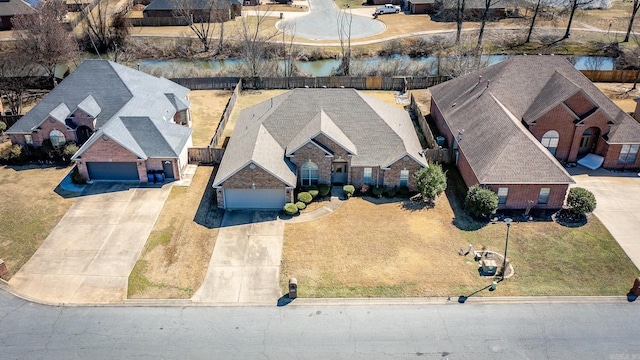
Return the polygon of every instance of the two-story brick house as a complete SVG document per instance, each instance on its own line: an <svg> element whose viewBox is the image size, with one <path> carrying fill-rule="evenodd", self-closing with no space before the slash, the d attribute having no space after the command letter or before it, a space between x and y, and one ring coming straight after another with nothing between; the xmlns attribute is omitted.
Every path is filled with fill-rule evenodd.
<svg viewBox="0 0 640 360"><path fill-rule="evenodd" d="M637 155L640 144L640 124L618 107L565 59L559 56L516 56L494 65L431 88L432 99L431 112L436 125L451 147L458 150L458 165L467 185L479 184L486 185L498 193L500 200L500 208L507 209L527 208L556 209L562 207L568 186L573 181L559 162L574 162L590 153L604 157L604 167L610 169L640 169L640 159Z"/></svg>
<svg viewBox="0 0 640 360"><path fill-rule="evenodd" d="M296 89L241 111L240 115L213 184L217 191L218 206L225 208L280 208L287 202L293 202L295 187L321 184L352 184L358 187L364 184L373 186L394 187L406 186L415 191L416 187L412 174L427 164L421 153L421 147L408 112L352 89Z"/></svg>
<svg viewBox="0 0 640 360"><path fill-rule="evenodd" d="M71 141L82 145L73 157L81 174L88 180L124 180L147 181L149 171L162 171L167 178L179 179L188 162L187 150L191 143L191 136L188 94L190 90L166 79L158 78L113 62L104 60L88 60L83 63L6 132L14 144L35 148L41 147L44 141L50 141L52 146L62 146Z"/></svg>

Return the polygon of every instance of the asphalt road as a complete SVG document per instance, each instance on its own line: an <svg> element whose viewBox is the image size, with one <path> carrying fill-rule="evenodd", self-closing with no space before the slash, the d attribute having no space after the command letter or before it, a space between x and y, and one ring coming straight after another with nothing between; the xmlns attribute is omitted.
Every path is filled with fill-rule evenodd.
<svg viewBox="0 0 640 360"><path fill-rule="evenodd" d="M335 5L333 0L309 0L310 13L306 15L287 20L286 19L278 23L278 29L287 33L292 33L298 37L315 40L338 40L339 36L338 18L340 11ZM370 17L353 15L351 23L351 40L375 35L384 31L385 25L381 22Z"/></svg>
<svg viewBox="0 0 640 360"><path fill-rule="evenodd" d="M302 306L294 304L282 307L51 307L25 302L0 290L0 355L1 359L116 359L128 358L241 359L382 359L386 358L451 359L597 359L623 360L640 358L640 309L637 303L508 304L388 305L366 306Z"/></svg>

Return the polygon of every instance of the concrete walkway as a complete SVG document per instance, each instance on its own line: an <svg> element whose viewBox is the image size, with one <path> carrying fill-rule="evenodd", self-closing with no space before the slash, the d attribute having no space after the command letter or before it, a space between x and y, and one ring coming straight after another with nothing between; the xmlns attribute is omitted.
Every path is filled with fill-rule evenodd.
<svg viewBox="0 0 640 360"><path fill-rule="evenodd" d="M640 178L637 173L623 172L613 172L602 169L593 171L580 166L568 170L576 182L575 186L583 187L589 190L596 196L597 206L594 213L606 227L635 265L640 269Z"/></svg>
<svg viewBox="0 0 640 360"><path fill-rule="evenodd" d="M128 278L150 233L171 189L169 185L143 188L135 184L100 182L92 185L87 185L81 196L71 207L32 257L9 281L9 285L21 296L44 303L55 304L95 304L122 303L126 296Z"/></svg>

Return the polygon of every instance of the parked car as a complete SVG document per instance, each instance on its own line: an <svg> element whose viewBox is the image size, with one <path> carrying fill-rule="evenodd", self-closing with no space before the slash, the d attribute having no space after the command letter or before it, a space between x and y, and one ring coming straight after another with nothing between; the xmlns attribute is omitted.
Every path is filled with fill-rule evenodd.
<svg viewBox="0 0 640 360"><path fill-rule="evenodd" d="M391 4L384 4L386 5L376 8L375 13L380 15L383 14L395 13L399 13L401 10L400 6L396 6Z"/></svg>

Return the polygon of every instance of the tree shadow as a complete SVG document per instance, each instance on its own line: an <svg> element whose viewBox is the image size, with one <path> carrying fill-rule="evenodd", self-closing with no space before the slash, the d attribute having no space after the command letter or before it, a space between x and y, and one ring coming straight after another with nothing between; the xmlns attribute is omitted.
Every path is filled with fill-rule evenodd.
<svg viewBox="0 0 640 360"><path fill-rule="evenodd" d="M217 171L217 167L215 167L208 181L194 218L194 222L209 229L218 228L221 226L224 210L218 208L217 205L216 189L212 187Z"/></svg>
<svg viewBox="0 0 640 360"><path fill-rule="evenodd" d="M445 168L447 175L447 187L445 194L449 201L455 217L452 220L452 224L462 231L475 231L484 227L489 223L488 219L476 219L469 215L464 209L464 197L466 196L467 188L458 169L453 165L446 165Z"/></svg>
<svg viewBox="0 0 640 360"><path fill-rule="evenodd" d="M587 215L577 215L572 213L567 209L562 209L552 215L552 219L557 223L562 226L569 228L576 228L581 227L587 224L588 220Z"/></svg>

